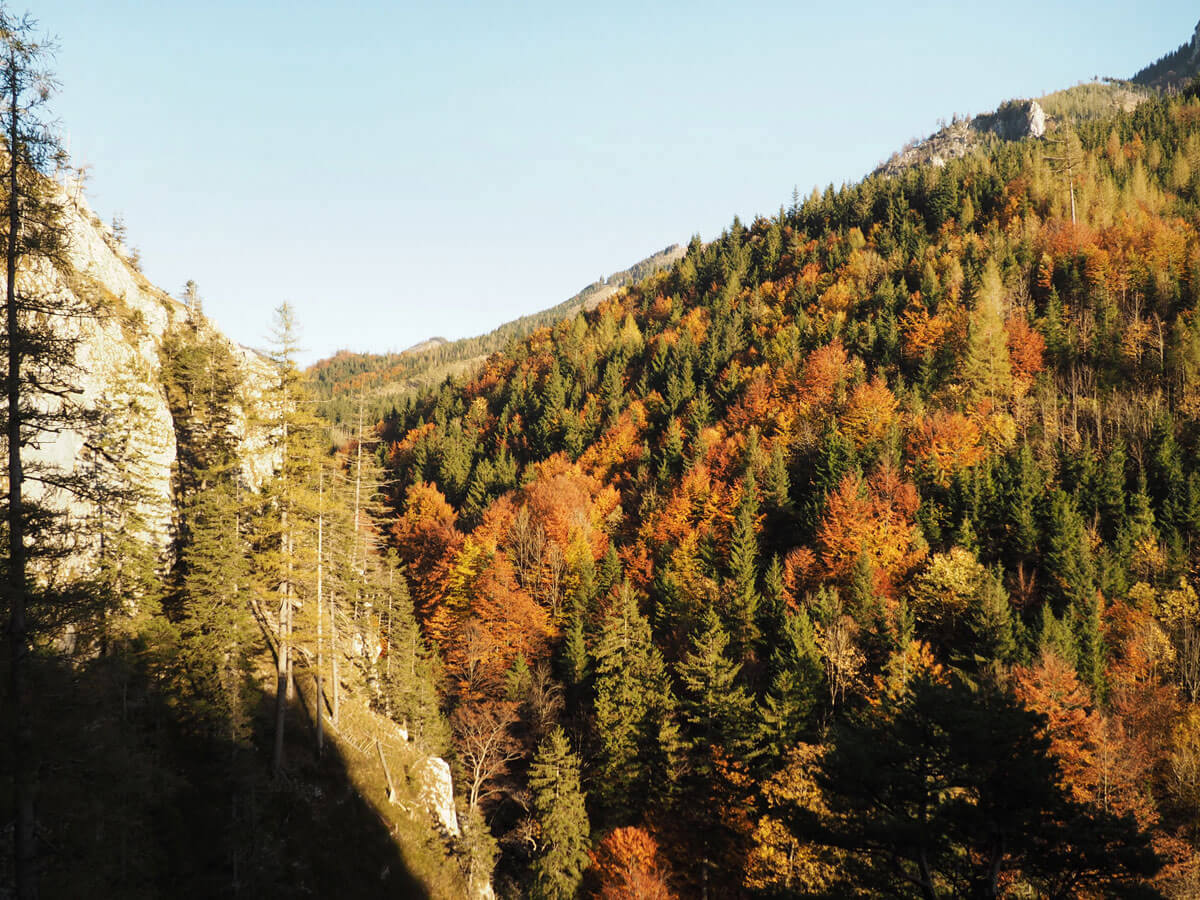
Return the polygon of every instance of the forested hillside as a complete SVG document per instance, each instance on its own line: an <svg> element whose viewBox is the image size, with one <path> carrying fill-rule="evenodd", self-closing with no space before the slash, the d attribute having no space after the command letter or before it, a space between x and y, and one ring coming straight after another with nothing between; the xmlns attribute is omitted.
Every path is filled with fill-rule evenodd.
<svg viewBox="0 0 1200 900"><path fill-rule="evenodd" d="M1192 37L1173 52L1166 54L1134 75L1133 81L1139 84L1161 89L1179 89L1185 85L1200 72L1200 25Z"/></svg>
<svg viewBox="0 0 1200 900"><path fill-rule="evenodd" d="M282 304L265 355L235 345L207 320L194 281L176 301L149 283L117 235L93 215L44 105L54 93L34 24L0 9L0 258L4 259L2 564L7 620L0 660L0 897L427 897L431 898L1162 897L1200 897L1200 80L1177 92L1196 40L1124 83L1093 84L1001 107L987 128L953 124L954 153L901 154L886 171L658 254L556 306L477 338L390 355L342 354L303 373L296 362L303 324Z"/></svg>
<svg viewBox="0 0 1200 900"><path fill-rule="evenodd" d="M984 152L823 193L689 248L679 264L492 357L475 377L448 385L382 423L378 453L394 479L388 536L404 566L417 618L445 668L443 692L470 815L485 820L500 849L496 887L511 896L571 897L580 886L601 896L1193 896L1200 887L1200 649L1197 548L1200 531L1200 100L1191 93L1143 102L1134 112L1062 126L1048 139L993 144Z"/></svg>
<svg viewBox="0 0 1200 900"><path fill-rule="evenodd" d="M597 280L572 297L548 309L518 318L482 335L449 342L442 339L433 339L401 353L387 354L341 352L312 366L308 372L313 392L320 401L322 415L347 433L356 425L361 406L367 421L373 422L392 409L433 388L450 377L473 373L488 357L544 326L551 326L584 310L589 310L624 286L635 283L676 262L683 254L683 247L673 244L626 269Z"/></svg>

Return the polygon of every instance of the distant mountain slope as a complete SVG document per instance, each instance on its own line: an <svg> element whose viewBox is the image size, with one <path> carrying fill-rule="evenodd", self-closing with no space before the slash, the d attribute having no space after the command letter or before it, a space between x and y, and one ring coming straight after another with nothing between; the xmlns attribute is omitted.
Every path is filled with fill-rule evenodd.
<svg viewBox="0 0 1200 900"><path fill-rule="evenodd" d="M1200 73L1200 23L1191 38L1172 53L1167 54L1134 75L1132 81L1140 85L1161 90L1181 88Z"/></svg>
<svg viewBox="0 0 1200 900"><path fill-rule="evenodd" d="M1200 73L1200 27L1199 23L1193 36L1176 50L1142 69L1129 80L1106 78L1083 83L1033 99L1016 99L1005 101L995 111L952 121L924 139L915 139L875 169L872 174L894 176L916 166L928 165L941 166L950 160L963 157L997 140L1012 141L1056 131L1064 123L1078 124L1131 111L1158 91L1179 90Z"/></svg>
<svg viewBox="0 0 1200 900"><path fill-rule="evenodd" d="M1080 84L1033 99L1005 101L994 111L963 119L957 118L925 139L912 141L876 169L872 174L894 176L914 167L924 165L942 166L950 160L963 157L995 141L1013 141L1054 132L1065 122L1076 124L1130 111L1153 94L1153 87L1113 79Z"/></svg>
<svg viewBox="0 0 1200 900"><path fill-rule="evenodd" d="M512 341L525 337L541 327L552 325L581 311L590 311L622 287L640 282L651 274L671 266L684 256L684 247L673 244L625 269L595 281L567 300L543 311L518 318L484 334L451 342L439 337L431 338L399 353L376 354L342 351L311 366L310 375L324 412L337 425L353 421L357 413L356 399L361 392L366 398L367 418L374 421L402 396L414 394L456 375L467 373L482 364L490 354L504 349Z"/></svg>

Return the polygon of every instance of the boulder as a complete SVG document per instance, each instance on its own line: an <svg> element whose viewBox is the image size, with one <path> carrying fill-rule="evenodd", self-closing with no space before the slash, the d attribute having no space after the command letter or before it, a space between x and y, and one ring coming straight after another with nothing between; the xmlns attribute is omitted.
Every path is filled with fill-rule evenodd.
<svg viewBox="0 0 1200 900"><path fill-rule="evenodd" d="M438 757L426 757L414 767L413 776L419 786L419 796L442 828L452 837L458 837L460 833L455 804L450 767L446 761Z"/></svg>

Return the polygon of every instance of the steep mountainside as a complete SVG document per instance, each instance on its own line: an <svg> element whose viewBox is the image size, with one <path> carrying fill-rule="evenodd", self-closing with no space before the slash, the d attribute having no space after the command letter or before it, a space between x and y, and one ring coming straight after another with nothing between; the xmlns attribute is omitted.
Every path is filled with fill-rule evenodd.
<svg viewBox="0 0 1200 900"><path fill-rule="evenodd" d="M62 355L40 393L26 362L24 409L54 412L55 420L23 451L28 519L41 524L28 552L35 562L28 597L32 751L40 770L36 814L43 847L42 897L335 894L460 898L467 890L452 849L461 838L449 770L432 726L417 735L387 715L381 687L372 674L383 627L378 618L357 615L377 588L389 632L402 624L403 589L384 595L371 579L376 556L331 500L343 471L310 415L299 417L286 360L270 360L225 338L205 319L196 301L187 306L148 282L113 235L90 210L77 184L35 183L60 209L66 252L55 266L35 256L19 270L18 291L44 306L28 318L49 324L26 353L48 346ZM305 465L323 464L329 473L323 516L328 637L319 645L335 677L314 691L311 659L300 657L280 711L268 716L285 613L297 586L278 604L279 591L300 568L290 542L307 547L307 507L285 491L305 429L311 432ZM0 741L0 819L12 822L14 744ZM13 895L13 829L0 830L0 897ZM7 679L0 689L0 720L11 735L14 704ZM421 640L414 636L395 664L416 669ZM314 719L332 695L332 716L314 748ZM280 760L272 774L263 751L277 734ZM354 614L344 613L335 591L354 597ZM408 697L417 692L412 675L386 682L402 682ZM294 613L304 634L311 605ZM413 704L387 701L408 717ZM6 673L12 662L7 643L1 653ZM356 565L353 579L343 575L347 558ZM355 844L352 861L340 843Z"/></svg>
<svg viewBox="0 0 1200 900"><path fill-rule="evenodd" d="M182 329L189 327L190 314L183 304L148 282L130 261L124 249L90 209L78 185L60 188L72 271L66 276L55 270L42 270L40 279L48 291L58 295L63 306L90 310L90 314L67 321L62 334L74 342L76 425L44 439L31 451L30 462L67 476L86 472L97 460L100 449L122 431L120 455L136 464L136 472L125 473L145 488L143 516L159 550L168 551L177 514L173 484L176 461L176 424L168 400L163 369L164 346ZM250 425L254 406L277 378L274 368L265 358L212 332L215 339L223 343L234 360L245 388L229 425L238 442L238 455L247 484L261 485L274 468L273 454L265 434ZM84 531L95 510L71 494L58 494L51 502L66 503ZM123 423L136 418L126 430Z"/></svg>
<svg viewBox="0 0 1200 900"><path fill-rule="evenodd" d="M482 720L504 723L506 765L483 778L478 803L502 849L497 882L515 896L533 885L581 883L560 847L581 834L594 851L585 890L678 892L679 896L1193 896L1197 867L1196 747L1200 745L1196 641L1200 484L1200 100L1186 92L1059 122L1062 149L1048 154L1039 139L987 139L957 156L896 169L689 246L680 263L494 355L476 375L447 384L384 421L382 453L394 478L391 538L405 568L416 612L445 665L447 700L459 742ZM547 760L573 773L567 782L548 778Z"/></svg>
<svg viewBox="0 0 1200 900"><path fill-rule="evenodd" d="M1179 89L1183 87L1200 73L1200 23L1190 39L1173 52L1165 55L1155 62L1144 68L1134 75L1132 81L1138 84L1162 90Z"/></svg>

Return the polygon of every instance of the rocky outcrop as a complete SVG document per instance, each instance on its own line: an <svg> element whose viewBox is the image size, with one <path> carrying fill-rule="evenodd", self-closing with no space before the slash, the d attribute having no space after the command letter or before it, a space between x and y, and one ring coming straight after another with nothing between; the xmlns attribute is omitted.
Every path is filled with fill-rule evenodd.
<svg viewBox="0 0 1200 900"><path fill-rule="evenodd" d="M976 132L993 134L1003 140L1010 141L1020 140L1029 137L1043 137L1046 129L1046 115L1040 104L1035 99L1022 101L1010 101L1002 105L993 113L977 116L970 124L970 128Z"/></svg>
<svg viewBox="0 0 1200 900"><path fill-rule="evenodd" d="M189 310L142 276L112 233L91 210L77 185L57 186L63 207L71 271L38 268L32 279L42 293L55 298L63 308L88 309L87 315L60 317L54 328L74 343L74 369L62 375L74 391L78 425L43 437L26 455L33 467L88 479L94 477L96 449L118 429L125 433L117 466L141 488L140 517L146 522L147 536L163 553L170 549L173 523L172 469L176 458L175 429L163 382L161 350L170 333L188 324ZM269 436L250 427L248 408L234 411L246 482L252 486L260 484L275 465ZM229 346L240 363L249 404L260 398L275 377L272 365L258 354L229 341ZM52 493L30 480L28 495L64 512L69 519L81 524L94 514L91 504L66 491ZM79 536L66 566L77 569L84 564L88 551L87 540ZM88 528L75 528L75 535L86 535Z"/></svg>
<svg viewBox="0 0 1200 900"><path fill-rule="evenodd" d="M1006 102L993 112L970 119L957 119L923 141L914 141L877 168L872 174L892 176L919 165L944 166L949 160L962 157L975 150L990 136L1007 141L1015 141L1027 138L1040 138L1046 133L1047 119L1045 111L1035 99Z"/></svg>
<svg viewBox="0 0 1200 900"><path fill-rule="evenodd" d="M459 837L460 833L453 791L451 771L447 762L439 757L424 757L412 770L413 777L419 786L419 796L434 818L446 833L453 837Z"/></svg>

